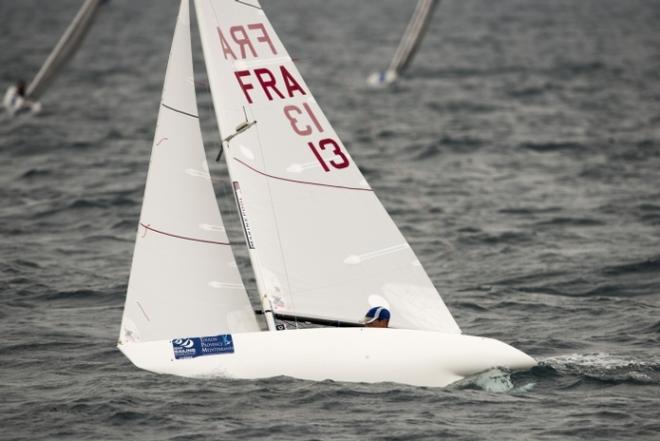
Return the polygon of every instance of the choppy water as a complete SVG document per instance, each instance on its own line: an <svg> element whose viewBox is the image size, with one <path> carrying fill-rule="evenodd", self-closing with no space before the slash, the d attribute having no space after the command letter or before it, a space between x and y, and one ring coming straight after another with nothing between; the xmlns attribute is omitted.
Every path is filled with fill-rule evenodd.
<svg viewBox="0 0 660 441"><path fill-rule="evenodd" d="M176 1L114 0L105 8L80 53L46 96L42 115L11 120L0 114L0 440L385 439L648 440L660 438L660 43L660 2L638 0L528 1L445 0L437 10L428 37L406 80L388 92L367 89L365 76L386 65L414 4L401 1L357 2L348 0L264 1L269 16L322 106L432 277L465 333L496 337L538 357L541 366L522 373L490 372L442 390L388 384L362 385L277 378L261 381L195 380L156 375L135 369L115 348L162 81L177 7ZM80 1L1 0L0 79L4 88L18 76L32 77L78 6ZM200 87L200 110L210 158L218 138L207 89ZM241 240L226 184L216 188L233 238ZM214 165L215 176L224 176L224 165ZM198 63L197 75L204 84L204 67ZM243 252L238 261L245 270L248 262Z"/></svg>

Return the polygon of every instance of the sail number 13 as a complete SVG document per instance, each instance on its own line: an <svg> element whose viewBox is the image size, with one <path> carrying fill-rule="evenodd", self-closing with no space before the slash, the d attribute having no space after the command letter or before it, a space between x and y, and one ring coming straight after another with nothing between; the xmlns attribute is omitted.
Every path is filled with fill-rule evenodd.
<svg viewBox="0 0 660 441"><path fill-rule="evenodd" d="M331 171L331 167L335 169L342 169L349 166L350 162L347 156L342 150L338 142L331 138L323 138L318 143L310 142L306 143L325 172ZM300 136L306 137L314 134L314 132L323 133L324 129L308 103L303 103L302 108L295 105L288 105L284 107L284 115L288 120L294 132ZM333 159L327 159L322 153L322 151L334 154Z"/></svg>
<svg viewBox="0 0 660 441"><path fill-rule="evenodd" d="M349 166L350 164L346 155L342 152L340 147L336 141L330 138L326 138L319 141L318 148L314 144L313 142L308 142L308 145L323 168L327 172L331 171L328 164L337 169L341 169ZM329 161L324 160L318 149L323 150L329 149L336 157Z"/></svg>

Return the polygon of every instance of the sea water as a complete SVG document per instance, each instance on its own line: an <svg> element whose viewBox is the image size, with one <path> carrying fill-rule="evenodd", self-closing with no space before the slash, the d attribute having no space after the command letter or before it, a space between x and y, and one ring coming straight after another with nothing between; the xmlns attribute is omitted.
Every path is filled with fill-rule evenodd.
<svg viewBox="0 0 660 441"><path fill-rule="evenodd" d="M440 390L393 384L352 384L277 378L258 381L186 379L139 371L115 348L162 84L177 8L174 0L115 0L105 5L81 50L44 97L42 114L12 119L0 113L0 439L7 440L333 440L479 440L659 439L660 435L660 157L660 3L640 0L499 0L443 1L436 10L426 39L405 78L388 90L372 90L365 84L369 73L386 67L415 4L411 1L354 2L349 0L263 1L266 11L316 97L356 161L417 254L465 333L498 338L536 357L540 366L524 372L490 371ZM31 79L80 5L81 1L1 1L0 78L3 89L20 77ZM216 190L247 286L256 294L223 163L214 164L218 141L197 32L193 32L200 114Z"/></svg>

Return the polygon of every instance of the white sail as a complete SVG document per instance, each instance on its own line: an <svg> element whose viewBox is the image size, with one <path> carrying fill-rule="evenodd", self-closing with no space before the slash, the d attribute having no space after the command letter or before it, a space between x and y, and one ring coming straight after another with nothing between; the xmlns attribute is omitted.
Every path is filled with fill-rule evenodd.
<svg viewBox="0 0 660 441"><path fill-rule="evenodd" d="M378 304L391 307L393 327L460 333L459 328L409 245L383 207L324 115L256 0L196 0L195 4L207 69L220 131L225 140L225 155L260 292L268 297L276 313L350 321L358 321L370 306Z"/></svg>
<svg viewBox="0 0 660 441"><path fill-rule="evenodd" d="M197 113L191 50L188 0L182 0L167 69L133 259L120 335L120 343L140 342L194 336L259 330L256 320L236 266L216 201L205 156Z"/></svg>
<svg viewBox="0 0 660 441"><path fill-rule="evenodd" d="M86 0L83 4L73 20L46 60L37 74L29 85L26 92L26 96L32 100L37 100L41 97L60 69L66 62L76 51L91 26L94 19L99 8L106 0Z"/></svg>

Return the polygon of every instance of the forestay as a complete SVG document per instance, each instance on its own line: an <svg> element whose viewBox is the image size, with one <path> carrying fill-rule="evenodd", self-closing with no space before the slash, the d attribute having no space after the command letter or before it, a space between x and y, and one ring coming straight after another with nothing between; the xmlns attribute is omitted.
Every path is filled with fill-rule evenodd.
<svg viewBox="0 0 660 441"><path fill-rule="evenodd" d="M269 297L275 312L304 316L353 321L359 320L370 305L388 303L392 313L391 327L432 330L458 334L460 330L409 245L385 210L321 110L256 0L195 0L207 70L220 131L224 139L225 155L260 292Z"/></svg>
<svg viewBox="0 0 660 441"><path fill-rule="evenodd" d="M197 113L191 53L188 1L182 1L168 64L135 248L121 330L120 343L125 343L259 330L233 257L214 194L204 151Z"/></svg>

